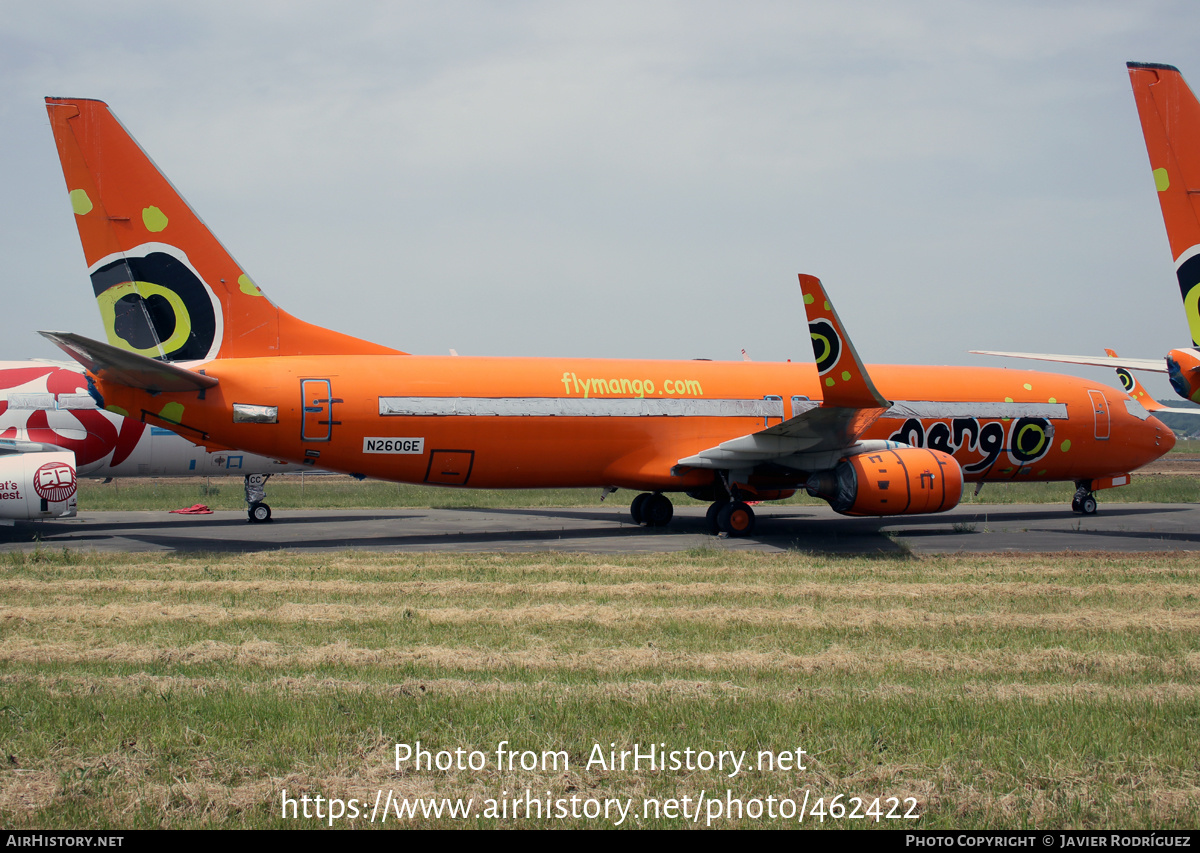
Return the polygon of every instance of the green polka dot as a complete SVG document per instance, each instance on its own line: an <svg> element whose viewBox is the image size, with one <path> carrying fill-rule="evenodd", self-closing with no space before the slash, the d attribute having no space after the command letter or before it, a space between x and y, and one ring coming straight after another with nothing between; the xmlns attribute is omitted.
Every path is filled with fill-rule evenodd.
<svg viewBox="0 0 1200 853"><path fill-rule="evenodd" d="M1166 168L1159 168L1152 171L1157 192L1162 192L1169 188L1170 182Z"/></svg>
<svg viewBox="0 0 1200 853"><path fill-rule="evenodd" d="M128 412L121 407L114 405L106 405L106 410L112 413L119 415L123 417L128 417Z"/></svg>
<svg viewBox="0 0 1200 853"><path fill-rule="evenodd" d="M824 307L826 311L830 311L833 309L832 308L831 304L827 301L824 302Z"/></svg>
<svg viewBox="0 0 1200 853"><path fill-rule="evenodd" d="M1047 469L1044 469L1037 472L1037 476L1042 477L1040 476L1045 476L1047 473Z"/></svg>
<svg viewBox="0 0 1200 853"><path fill-rule="evenodd" d="M1032 390L1032 385L1026 382L1023 386L1025 390L1030 391Z"/></svg>
<svg viewBox="0 0 1200 853"><path fill-rule="evenodd" d="M825 379L825 383L827 387L831 387L835 385L835 380L831 377Z"/></svg>
<svg viewBox="0 0 1200 853"><path fill-rule="evenodd" d="M1060 448L1063 452L1069 452L1071 445L1071 440L1067 439L1061 443Z"/></svg>
<svg viewBox="0 0 1200 853"><path fill-rule="evenodd" d="M81 189L77 189L70 192L69 196L73 212L77 215L82 216L87 214L93 209L93 205L85 190Z"/></svg>
<svg viewBox="0 0 1200 853"><path fill-rule="evenodd" d="M807 305L811 305L815 301L814 297L810 294L804 294L804 303Z"/></svg>
<svg viewBox="0 0 1200 853"><path fill-rule="evenodd" d="M851 378L851 374L847 371L842 371L841 377L843 381L849 381Z"/></svg>
<svg viewBox="0 0 1200 853"><path fill-rule="evenodd" d="M159 417L166 421L178 424L181 423L184 411L183 404L176 402L169 402L159 411Z"/></svg>
<svg viewBox="0 0 1200 853"><path fill-rule="evenodd" d="M1012 397L1007 397L1006 395L1005 400L1005 402L1010 403L1014 402L1014 401Z"/></svg>
<svg viewBox="0 0 1200 853"><path fill-rule="evenodd" d="M1052 404L1057 403L1057 401L1055 397L1049 397L1048 402Z"/></svg>
<svg viewBox="0 0 1200 853"><path fill-rule="evenodd" d="M153 232L162 232L167 226L168 220L165 214L158 208L154 206L146 207L142 212L142 216L143 222L147 230Z"/></svg>
<svg viewBox="0 0 1200 853"><path fill-rule="evenodd" d="M254 282L246 275L243 274L238 277L238 284L241 292L251 296L261 296L262 292Z"/></svg>

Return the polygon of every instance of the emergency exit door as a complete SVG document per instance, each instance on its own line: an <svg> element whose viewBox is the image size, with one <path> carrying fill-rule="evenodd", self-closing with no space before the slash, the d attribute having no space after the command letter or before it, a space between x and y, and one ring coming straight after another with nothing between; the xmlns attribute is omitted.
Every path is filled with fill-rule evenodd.
<svg viewBox="0 0 1200 853"><path fill-rule="evenodd" d="M302 400L303 408L302 431L302 441L326 442L331 440L332 426L340 424L333 416L333 405L344 401L332 396L330 379L304 379L302 383Z"/></svg>
<svg viewBox="0 0 1200 853"><path fill-rule="evenodd" d="M1107 400L1104 394L1097 390L1089 390L1088 393L1091 401L1094 414L1095 430L1095 439L1108 439L1110 435L1110 417Z"/></svg>

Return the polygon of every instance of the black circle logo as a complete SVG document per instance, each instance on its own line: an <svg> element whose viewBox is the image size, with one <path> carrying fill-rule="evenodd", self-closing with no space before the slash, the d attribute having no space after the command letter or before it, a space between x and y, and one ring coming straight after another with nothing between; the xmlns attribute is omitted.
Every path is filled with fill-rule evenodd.
<svg viewBox="0 0 1200 853"><path fill-rule="evenodd" d="M828 320L820 319L809 323L810 335L812 339L818 372L823 374L834 367L839 360L841 347L840 340L834 327Z"/></svg>
<svg viewBox="0 0 1200 853"><path fill-rule="evenodd" d="M187 264L164 251L151 251L142 257L125 256L100 267L90 274L94 291L110 343L149 357L169 361L199 360L209 356L216 334L216 313L207 288Z"/></svg>

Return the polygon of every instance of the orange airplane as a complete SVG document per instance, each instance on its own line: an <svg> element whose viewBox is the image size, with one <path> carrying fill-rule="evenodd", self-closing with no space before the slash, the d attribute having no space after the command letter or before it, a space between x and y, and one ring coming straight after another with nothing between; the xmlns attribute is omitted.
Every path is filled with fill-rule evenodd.
<svg viewBox="0 0 1200 853"><path fill-rule="evenodd" d="M1167 373L1172 387L1179 396L1200 403L1200 193L1200 104L1177 68L1165 64L1127 62L1128 69L1183 302L1193 345L1170 350L1165 359L1121 358L1110 353L1107 359L1093 356L987 351L971 351L980 354L1162 373Z"/></svg>
<svg viewBox="0 0 1200 853"><path fill-rule="evenodd" d="M47 98L47 107L108 344L63 332L43 332L86 368L94 398L104 409L171 429L204 446L241 449L360 476L415 483L488 488L585 487L637 489L630 513L639 524L665 526L673 515L670 491L709 501L708 527L736 537L751 533L756 519L748 501L780 499L803 487L842 514L884 516L944 511L958 504L965 482L1074 480L1076 512L1095 512L1094 491L1126 483L1131 471L1167 452L1175 442L1173 433L1124 392L1073 377L1002 369L863 365L817 278L799 276L817 364L552 358L490 358L412 355L302 322L274 305L225 250L101 101Z"/></svg>

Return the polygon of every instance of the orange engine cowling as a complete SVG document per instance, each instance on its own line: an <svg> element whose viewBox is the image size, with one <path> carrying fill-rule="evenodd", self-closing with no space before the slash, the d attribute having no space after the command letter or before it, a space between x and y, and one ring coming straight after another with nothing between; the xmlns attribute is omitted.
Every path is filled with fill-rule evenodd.
<svg viewBox="0 0 1200 853"><path fill-rule="evenodd" d="M962 469L952 456L937 450L905 447L845 457L834 469L813 473L805 484L809 495L827 500L837 513L855 516L880 516L933 513L953 509L961 499L964 482Z"/></svg>

